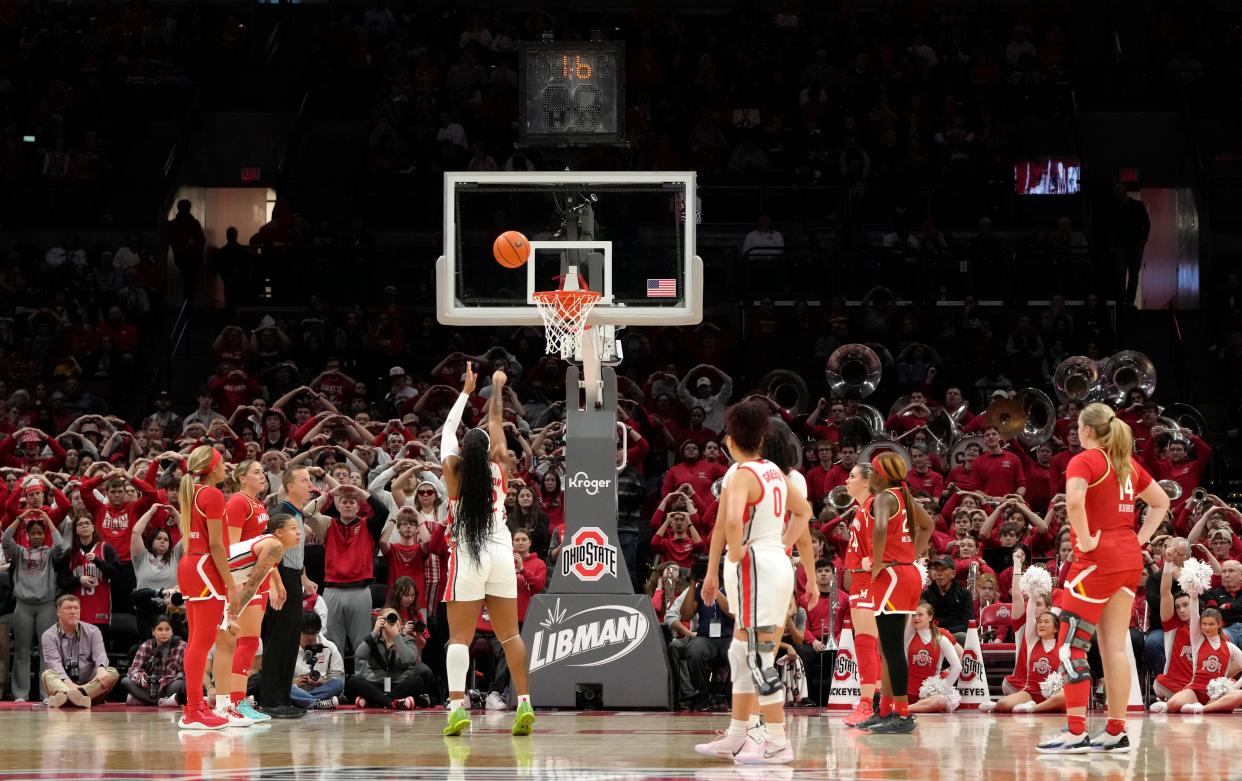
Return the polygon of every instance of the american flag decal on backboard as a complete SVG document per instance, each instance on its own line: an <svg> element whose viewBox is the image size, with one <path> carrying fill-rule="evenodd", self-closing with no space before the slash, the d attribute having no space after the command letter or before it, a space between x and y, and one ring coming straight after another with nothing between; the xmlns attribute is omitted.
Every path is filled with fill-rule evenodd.
<svg viewBox="0 0 1242 781"><path fill-rule="evenodd" d="M665 278L655 279L649 278L647 281L647 297L676 297L676 280L671 278Z"/></svg>

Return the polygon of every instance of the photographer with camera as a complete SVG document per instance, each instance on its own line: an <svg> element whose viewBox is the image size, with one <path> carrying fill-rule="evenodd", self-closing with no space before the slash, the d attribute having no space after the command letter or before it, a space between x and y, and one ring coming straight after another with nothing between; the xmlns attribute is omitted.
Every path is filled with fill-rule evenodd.
<svg viewBox="0 0 1242 781"><path fill-rule="evenodd" d="M344 660L336 645L322 635L322 623L319 615L313 612L304 612L298 653L294 668L294 676L290 697L295 706L310 709L335 709L339 704L339 697L345 688Z"/></svg>
<svg viewBox="0 0 1242 781"><path fill-rule="evenodd" d="M353 699L357 708L371 707L412 711L416 706L428 707L431 703L429 693L434 690L434 678L429 668L419 662L419 650L413 639L406 634L398 611L392 608L385 608L377 612L373 629L355 651L355 674L349 677L345 685L345 700Z"/></svg>
<svg viewBox="0 0 1242 781"><path fill-rule="evenodd" d="M719 666L729 664L728 650L733 638L734 619L723 588L718 589L714 599L705 603L702 599L702 587L707 574L708 560L699 557L694 563L690 584L680 608L680 617L683 622L692 623L693 629L686 653L690 677L698 696L691 706L696 710L705 710L711 707L711 673Z"/></svg>

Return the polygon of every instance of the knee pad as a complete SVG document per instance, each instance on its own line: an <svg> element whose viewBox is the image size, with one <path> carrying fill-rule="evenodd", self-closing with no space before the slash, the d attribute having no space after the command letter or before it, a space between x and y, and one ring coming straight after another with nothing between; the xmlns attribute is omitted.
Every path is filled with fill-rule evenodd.
<svg viewBox="0 0 1242 781"><path fill-rule="evenodd" d="M855 640L855 647L857 658L857 663L860 685L876 685L880 679L878 639L874 636L860 633Z"/></svg>
<svg viewBox="0 0 1242 781"><path fill-rule="evenodd" d="M1096 631L1096 626L1070 611L1063 611L1060 617L1061 627L1059 633L1059 638L1061 645L1060 654L1063 674L1067 683L1078 683L1090 680L1091 674L1087 653L1092 645L1092 639Z"/></svg>
<svg viewBox="0 0 1242 781"><path fill-rule="evenodd" d="M765 706L783 704L785 699L784 685L779 681L779 670L777 676L777 688L769 693L760 693L757 699L760 706ZM774 648L770 650L764 650L759 652L760 663L763 670L775 670L775 652Z"/></svg>
<svg viewBox="0 0 1242 781"><path fill-rule="evenodd" d="M734 638L729 646L727 654L729 661L732 683L732 693L737 694L747 694L754 693L755 689L754 683L751 677L747 660L747 642Z"/></svg>
<svg viewBox="0 0 1242 781"><path fill-rule="evenodd" d="M232 668L234 674L249 676L253 662L258 650L260 642L260 638L247 636L238 639L236 645Z"/></svg>
<svg viewBox="0 0 1242 781"><path fill-rule="evenodd" d="M783 688L779 672L774 665L774 661L776 645L774 641L758 641L757 634L760 630L775 631L776 627L757 627L748 630L747 651L747 660L757 692L761 697L781 692Z"/></svg>

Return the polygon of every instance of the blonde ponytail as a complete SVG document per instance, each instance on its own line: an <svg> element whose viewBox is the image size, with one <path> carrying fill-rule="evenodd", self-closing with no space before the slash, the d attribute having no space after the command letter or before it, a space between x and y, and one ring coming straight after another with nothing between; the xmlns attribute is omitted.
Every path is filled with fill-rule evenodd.
<svg viewBox="0 0 1242 781"><path fill-rule="evenodd" d="M1115 415L1114 411L1103 403L1091 403L1080 414L1080 422L1091 429L1108 458L1116 475L1119 485L1124 487L1131 478L1133 471L1133 435L1130 426Z"/></svg>
<svg viewBox="0 0 1242 781"><path fill-rule="evenodd" d="M191 530L192 511L195 492L194 488L197 477L202 475L205 470L209 470L216 455L214 448L208 445L203 445L194 449L186 460L186 473L181 479L178 491L178 498L180 510L180 529L183 546L183 552L188 554L188 550Z"/></svg>

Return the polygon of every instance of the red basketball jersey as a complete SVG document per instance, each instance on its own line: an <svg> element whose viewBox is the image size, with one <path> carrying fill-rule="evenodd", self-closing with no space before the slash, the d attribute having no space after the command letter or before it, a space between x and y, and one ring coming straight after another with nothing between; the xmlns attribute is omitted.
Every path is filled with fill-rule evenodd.
<svg viewBox="0 0 1242 781"><path fill-rule="evenodd" d="M866 510L870 505L870 498L863 507L855 508L853 520L850 525L850 539L845 555L845 565L847 569L854 570L862 569L862 559L867 558L872 558L872 520Z"/></svg>
<svg viewBox="0 0 1242 781"><path fill-rule="evenodd" d="M1136 460L1131 459L1132 471L1124 484L1119 484L1114 467L1103 450L1097 448L1082 451L1070 459L1066 472L1066 479L1082 478L1088 485L1084 504L1090 533L1101 532L1099 546L1080 556L1098 565L1100 574L1141 567L1141 552L1135 529L1135 499L1151 482L1151 477ZM1071 537L1077 550L1078 546L1077 536L1071 525Z"/></svg>
<svg viewBox="0 0 1242 781"><path fill-rule="evenodd" d="M191 506L190 530L187 555L208 555L210 551L207 523L208 518L225 519L225 502L222 492L217 488L210 486L195 486ZM228 547L226 538L224 547Z"/></svg>
<svg viewBox="0 0 1242 781"><path fill-rule="evenodd" d="M87 551L74 551L69 565L75 580L87 575L95 577L98 585L90 588L81 585L80 579L72 592L79 597L81 608L81 620L96 625L111 625L111 591L109 581L94 563L87 561L85 553L93 553L96 561L104 559L104 542L99 542Z"/></svg>
<svg viewBox="0 0 1242 781"><path fill-rule="evenodd" d="M901 491L894 489L888 489L883 493L888 493L894 497L898 505L898 509L888 520L886 531L885 549L876 556L881 562L911 564L915 561L913 538L907 527L907 511ZM874 522L873 506L875 501L881 494L877 494L868 498L863 504L862 511L869 519L868 528L874 529Z"/></svg>
<svg viewBox="0 0 1242 781"><path fill-rule="evenodd" d="M241 532L240 540L252 539L264 534L268 520L267 508L264 504L239 491L231 496L227 503L225 510L225 521L227 529L240 528Z"/></svg>

